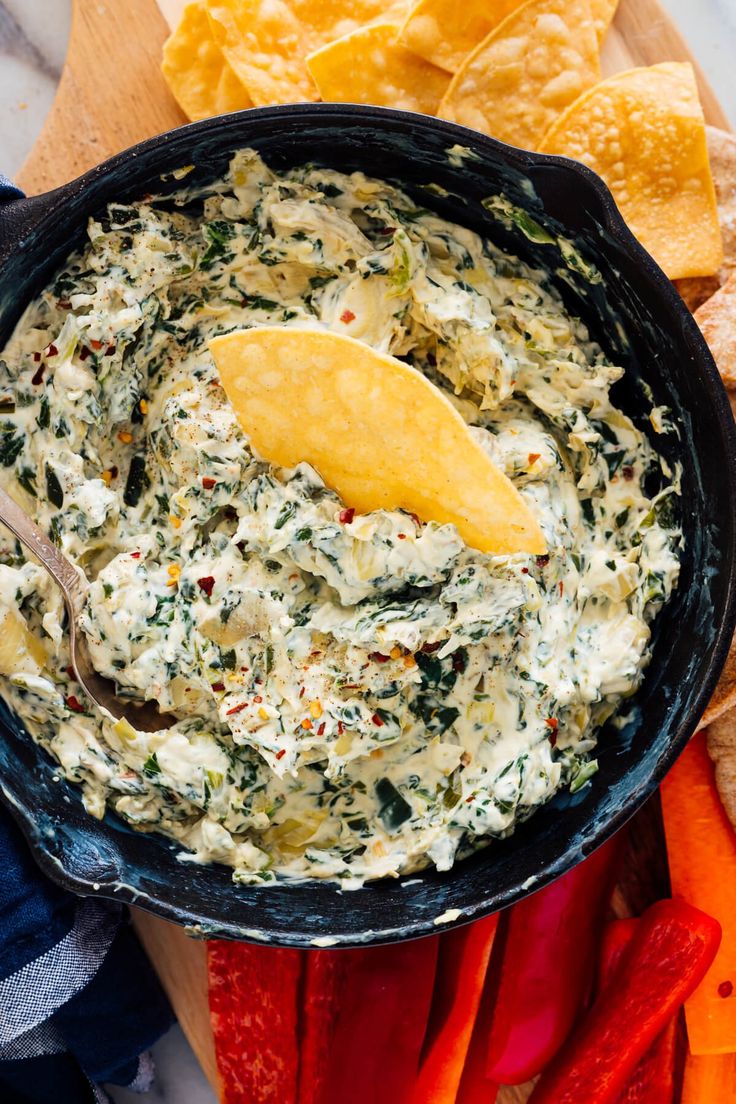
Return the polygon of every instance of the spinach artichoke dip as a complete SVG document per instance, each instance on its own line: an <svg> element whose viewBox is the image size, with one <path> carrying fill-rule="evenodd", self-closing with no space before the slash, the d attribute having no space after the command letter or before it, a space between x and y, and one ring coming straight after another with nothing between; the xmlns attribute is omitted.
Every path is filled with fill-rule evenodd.
<svg viewBox="0 0 736 1104"><path fill-rule="evenodd" d="M638 686L649 655L650 624L677 582L680 533L673 519L677 479L630 420L610 403L609 388L622 375L567 310L545 276L467 230L444 221L384 182L308 167L276 175L251 151L241 151L218 183L128 205L113 204L88 227L88 243L25 312L0 359L0 472L4 485L91 581L82 623L96 668L132 699L153 699L177 717L169 730L147 734L98 714L73 678L59 590L5 533L0 544L0 661L2 696L69 779L81 785L86 810L97 818L109 807L135 828L171 836L189 861L228 863L238 883L309 877L341 879L347 885L434 865L441 870L491 837L503 837L560 789L579 790L595 771L596 732ZM498 467L510 478L542 527L548 555L491 556L464 545L455 529L396 510L358 514L306 464L279 470L254 454L220 385L207 342L217 334L263 325L331 330L408 361L448 396Z"/></svg>

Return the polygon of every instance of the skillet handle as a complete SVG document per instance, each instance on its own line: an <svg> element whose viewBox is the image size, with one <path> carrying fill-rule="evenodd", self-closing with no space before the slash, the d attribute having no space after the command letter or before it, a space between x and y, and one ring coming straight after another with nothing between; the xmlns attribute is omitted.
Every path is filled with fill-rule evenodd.
<svg viewBox="0 0 736 1104"><path fill-rule="evenodd" d="M22 241L48 209L50 192L37 197L27 198L24 192L0 173L0 267L16 252Z"/></svg>
<svg viewBox="0 0 736 1104"><path fill-rule="evenodd" d="M12 200L25 198L24 193L6 177L0 173L0 203L5 203Z"/></svg>

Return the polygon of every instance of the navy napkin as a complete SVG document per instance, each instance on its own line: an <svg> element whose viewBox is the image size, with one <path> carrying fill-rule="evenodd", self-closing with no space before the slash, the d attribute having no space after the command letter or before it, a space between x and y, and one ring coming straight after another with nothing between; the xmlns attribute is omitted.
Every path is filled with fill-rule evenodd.
<svg viewBox="0 0 736 1104"><path fill-rule="evenodd" d="M0 1101L4 1104L103 1104L108 1098L101 1087L106 1082L144 1093L150 1086L154 1070L148 1049L173 1023L172 1011L121 906L95 898L77 898L49 882L37 868L21 834L5 812L0 810Z"/></svg>

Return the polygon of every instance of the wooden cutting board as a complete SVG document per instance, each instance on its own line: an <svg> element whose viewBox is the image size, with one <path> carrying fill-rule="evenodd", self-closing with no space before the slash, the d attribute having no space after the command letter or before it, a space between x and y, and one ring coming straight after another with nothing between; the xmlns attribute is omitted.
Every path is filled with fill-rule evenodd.
<svg viewBox="0 0 736 1104"><path fill-rule="evenodd" d="M65 183L102 160L139 141L186 122L159 73L162 42L184 6L184 0L73 0L73 20L68 55L55 102L38 140L17 181L30 195ZM182 929L134 909L134 924L164 984L184 1030L211 1084L217 1089L216 1064L208 1011L205 945L188 937ZM728 122L714 94L674 25L656 0L622 0L603 50L603 68L606 75L626 68L669 60L694 61L707 122L729 129ZM620 915L636 914L651 901L667 892L667 876L660 831L657 801L651 802L634 821L626 876L617 890L614 905ZM530 1089L502 1089L498 1104L524 1104Z"/></svg>

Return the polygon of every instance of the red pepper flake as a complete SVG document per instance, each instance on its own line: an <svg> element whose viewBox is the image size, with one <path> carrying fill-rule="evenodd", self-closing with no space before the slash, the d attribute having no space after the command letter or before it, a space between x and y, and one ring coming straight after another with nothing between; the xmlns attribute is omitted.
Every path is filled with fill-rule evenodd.
<svg viewBox="0 0 736 1104"><path fill-rule="evenodd" d="M633 466L629 465L624 465L622 468L622 472L623 478L627 481L632 481L634 478L634 470Z"/></svg>
<svg viewBox="0 0 736 1104"><path fill-rule="evenodd" d="M141 555L141 551L137 551L132 553L131 554L131 558L136 559L140 559Z"/></svg>
<svg viewBox="0 0 736 1104"><path fill-rule="evenodd" d="M373 723L376 727L383 727L385 723L378 713L374 713L371 719Z"/></svg>
<svg viewBox="0 0 736 1104"><path fill-rule="evenodd" d="M211 685L211 689L215 692L222 692L225 688L224 683L220 682L216 682Z"/></svg>
<svg viewBox="0 0 736 1104"><path fill-rule="evenodd" d="M40 385L43 379L44 374L46 365L42 363L38 368L34 374L31 381L34 386Z"/></svg>
<svg viewBox="0 0 736 1104"><path fill-rule="evenodd" d="M417 527L421 527L422 523L418 515L412 512L409 512L409 515Z"/></svg>
<svg viewBox="0 0 736 1104"><path fill-rule="evenodd" d="M530 573L529 572L529 569L525 567L521 569L521 573L526 574Z"/></svg>
<svg viewBox="0 0 736 1104"><path fill-rule="evenodd" d="M558 718L550 717L545 719L545 723L551 731L548 734L548 739L552 747L556 746L558 734Z"/></svg>
<svg viewBox="0 0 736 1104"><path fill-rule="evenodd" d="M281 749L277 754L276 752L275 758L276 760L280 760L284 757L286 753L286 749Z"/></svg>
<svg viewBox="0 0 736 1104"><path fill-rule="evenodd" d="M247 702L244 702L238 705L237 705L226 711L226 716L229 716L237 714L244 710L247 706Z"/></svg>
<svg viewBox="0 0 736 1104"><path fill-rule="evenodd" d="M72 305L68 299L59 299L56 304L58 309L71 309Z"/></svg>
<svg viewBox="0 0 736 1104"><path fill-rule="evenodd" d="M40 351L35 351L33 354L33 359L35 363L39 363L41 360L42 355Z"/></svg>
<svg viewBox="0 0 736 1104"><path fill-rule="evenodd" d="M83 345L80 351L79 357L82 362L86 361L91 354L90 348L86 345Z"/></svg>
<svg viewBox="0 0 736 1104"><path fill-rule="evenodd" d="M299 694L299 698L303 697L305 692L305 688L303 685L300 689Z"/></svg>
<svg viewBox="0 0 736 1104"><path fill-rule="evenodd" d="M215 583L215 578L211 576L203 577L197 580L197 584L204 593L209 597L211 596Z"/></svg>
<svg viewBox="0 0 736 1104"><path fill-rule="evenodd" d="M339 519L340 523L345 525L350 524L353 522L355 514L355 508L349 508L341 511L339 515Z"/></svg>
<svg viewBox="0 0 736 1104"><path fill-rule="evenodd" d="M549 555L541 555L536 557L536 562L537 566L541 568L545 567L549 564L550 560Z"/></svg>
<svg viewBox="0 0 736 1104"><path fill-rule="evenodd" d="M342 735L344 732L344 726L343 722L339 721L338 722L337 727L337 731L338 735Z"/></svg>
<svg viewBox="0 0 736 1104"><path fill-rule="evenodd" d="M119 473L119 469L116 465L112 465L110 469L109 469L112 480L113 479L117 478Z"/></svg>
<svg viewBox="0 0 736 1104"><path fill-rule="evenodd" d="M718 987L718 996L725 999L732 995L734 988L733 983L729 980L724 980Z"/></svg>
<svg viewBox="0 0 736 1104"><path fill-rule="evenodd" d="M564 592L564 584L562 580L558 581L558 588L560 596L562 596Z"/></svg>
<svg viewBox="0 0 736 1104"><path fill-rule="evenodd" d="M386 655L379 652L373 652L369 654L368 658L376 662L380 663L384 663L389 661L390 657Z"/></svg>
<svg viewBox="0 0 736 1104"><path fill-rule="evenodd" d="M403 540L407 539L406 534L402 533L398 533L397 535L398 539Z"/></svg>
<svg viewBox="0 0 736 1104"><path fill-rule="evenodd" d="M115 344L110 344L106 349L104 356L108 357L114 355L116 348Z"/></svg>
<svg viewBox="0 0 736 1104"><path fill-rule="evenodd" d="M58 355L58 349L54 343L50 343L44 351L44 355L54 357Z"/></svg>
<svg viewBox="0 0 736 1104"><path fill-rule="evenodd" d="M66 666L65 671L66 675L72 680L76 680L76 674L73 667L71 665L67 667Z"/></svg>
<svg viewBox="0 0 736 1104"><path fill-rule="evenodd" d="M90 345L93 350L98 351L103 348L103 342L95 339L90 339Z"/></svg>
<svg viewBox="0 0 736 1104"><path fill-rule="evenodd" d="M453 671L461 673L465 671L466 666L466 662L465 658L461 652L455 652L452 657L452 667Z"/></svg>
<svg viewBox="0 0 736 1104"><path fill-rule="evenodd" d="M75 695L69 695L66 699L66 704L69 709L80 714L84 712L84 708Z"/></svg>
<svg viewBox="0 0 736 1104"><path fill-rule="evenodd" d="M319 726L317 731L317 735L320 736L324 735L325 730L326 726L325 722L322 722Z"/></svg>
<svg viewBox="0 0 736 1104"><path fill-rule="evenodd" d="M216 480L211 477L202 477L202 485L204 489L209 490L213 489L216 485Z"/></svg>
<svg viewBox="0 0 736 1104"><path fill-rule="evenodd" d="M441 642L436 642L434 643L427 643L423 644L420 650L426 654L430 654L438 650L441 646Z"/></svg>
<svg viewBox="0 0 736 1104"><path fill-rule="evenodd" d="M539 459L541 454L535 453L528 453L528 464L531 466Z"/></svg>
<svg viewBox="0 0 736 1104"><path fill-rule="evenodd" d="M255 695L253 700L256 704L260 704L263 700L262 696L257 694L258 695Z"/></svg>
<svg viewBox="0 0 736 1104"><path fill-rule="evenodd" d="M341 313L340 319L344 324L348 324L354 320L356 316L351 310L347 309Z"/></svg>

